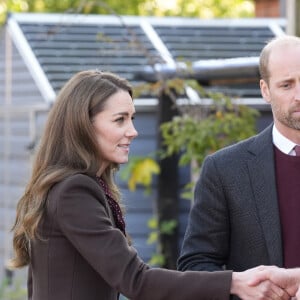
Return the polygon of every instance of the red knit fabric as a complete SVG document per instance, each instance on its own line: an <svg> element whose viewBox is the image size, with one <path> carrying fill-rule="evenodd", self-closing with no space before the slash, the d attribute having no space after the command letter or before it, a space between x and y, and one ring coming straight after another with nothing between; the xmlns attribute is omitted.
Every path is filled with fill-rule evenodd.
<svg viewBox="0 0 300 300"><path fill-rule="evenodd" d="M295 267L300 267L300 189L300 156L291 156L283 153L274 146L275 152L276 180L277 184L277 192L279 204L280 216L281 222L284 263L284 267L288 268Z"/></svg>
<svg viewBox="0 0 300 300"><path fill-rule="evenodd" d="M296 145L294 148L295 152L296 152L296 156L300 156L300 145Z"/></svg>
<svg viewBox="0 0 300 300"><path fill-rule="evenodd" d="M112 212L115 223L118 229L120 229L126 237L125 223L121 209L119 205L115 199L114 199L112 194L108 186L104 180L100 177L96 176L96 178L99 184L103 190L105 194Z"/></svg>

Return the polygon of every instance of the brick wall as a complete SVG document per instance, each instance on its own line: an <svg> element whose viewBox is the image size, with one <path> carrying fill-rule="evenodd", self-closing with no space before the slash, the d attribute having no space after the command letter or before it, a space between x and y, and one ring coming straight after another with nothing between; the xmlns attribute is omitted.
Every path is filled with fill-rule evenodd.
<svg viewBox="0 0 300 300"><path fill-rule="evenodd" d="M280 17L280 1L278 0L255 0L255 16L258 17L266 18L270 17L271 18L275 17Z"/></svg>

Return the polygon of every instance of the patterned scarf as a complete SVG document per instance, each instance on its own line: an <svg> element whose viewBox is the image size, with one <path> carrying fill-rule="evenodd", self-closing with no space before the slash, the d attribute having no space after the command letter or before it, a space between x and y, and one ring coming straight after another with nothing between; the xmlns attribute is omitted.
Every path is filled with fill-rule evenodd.
<svg viewBox="0 0 300 300"><path fill-rule="evenodd" d="M114 220L116 224L117 228L121 230L126 237L125 227L125 223L122 212L119 205L116 200L114 200L113 196L110 191L108 186L104 180L100 177L96 176L96 178L99 184L103 190L105 194L112 212Z"/></svg>

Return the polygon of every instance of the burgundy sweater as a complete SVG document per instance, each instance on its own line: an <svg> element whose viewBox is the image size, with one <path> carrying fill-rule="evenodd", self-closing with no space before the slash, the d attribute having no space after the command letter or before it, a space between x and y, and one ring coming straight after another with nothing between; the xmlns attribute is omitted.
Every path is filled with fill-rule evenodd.
<svg viewBox="0 0 300 300"><path fill-rule="evenodd" d="M283 251L283 259L284 267L288 268L295 267L300 267L300 156L291 156L283 153L275 147L275 163L276 173L277 193L278 197L280 214L282 235Z"/></svg>

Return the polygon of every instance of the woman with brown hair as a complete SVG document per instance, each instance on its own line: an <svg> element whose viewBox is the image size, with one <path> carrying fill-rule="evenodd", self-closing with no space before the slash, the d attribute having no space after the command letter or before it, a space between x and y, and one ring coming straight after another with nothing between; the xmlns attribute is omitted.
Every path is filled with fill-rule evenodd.
<svg viewBox="0 0 300 300"><path fill-rule="evenodd" d="M209 273L205 272L183 272L151 268L140 259L126 237L125 223L123 217L120 192L114 181L114 174L120 164L127 162L131 142L138 135L133 123L135 111L132 99L132 90L127 81L111 73L95 71L83 71L72 77L61 90L49 114L47 123L34 161L32 174L24 194L18 203L16 219L13 229L14 234L13 243L15 254L10 266L18 268L29 265L28 289L29 299L36 300L117 300L120 292L131 299L148 300L170 299L174 300L211 299L228 299L230 293L235 293L246 299L279 299L282 290L268 281L251 288L245 283L257 273L255 269L239 273L229 271Z"/></svg>

